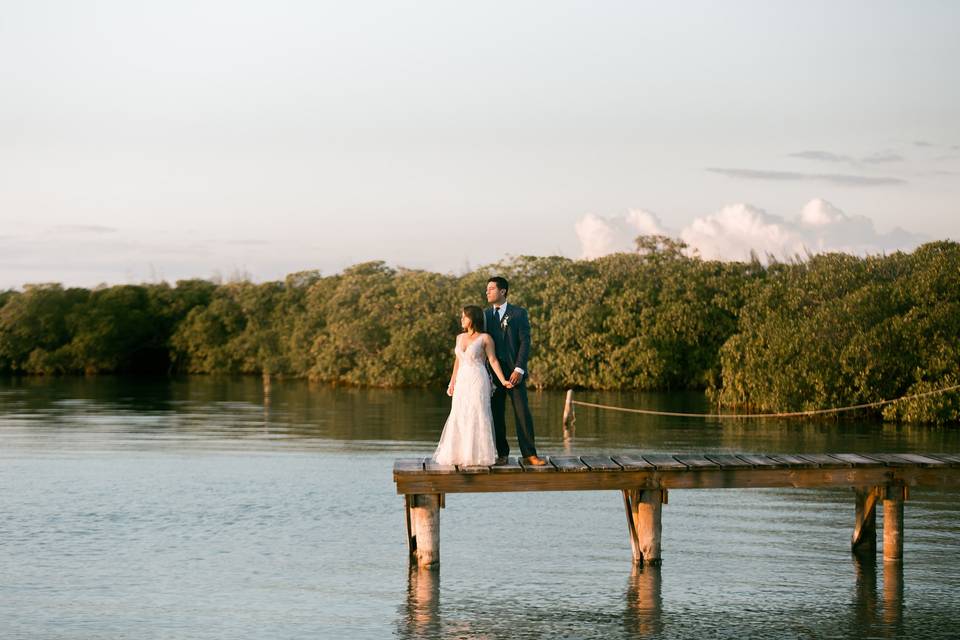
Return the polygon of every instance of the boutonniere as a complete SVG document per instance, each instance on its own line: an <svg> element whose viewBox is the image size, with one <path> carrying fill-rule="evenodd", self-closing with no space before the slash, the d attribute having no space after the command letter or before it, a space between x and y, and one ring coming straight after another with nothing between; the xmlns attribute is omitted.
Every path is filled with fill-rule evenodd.
<svg viewBox="0 0 960 640"><path fill-rule="evenodd" d="M501 321L501 325L503 328L507 328L509 323L509 319L510 318L505 315Z"/></svg>

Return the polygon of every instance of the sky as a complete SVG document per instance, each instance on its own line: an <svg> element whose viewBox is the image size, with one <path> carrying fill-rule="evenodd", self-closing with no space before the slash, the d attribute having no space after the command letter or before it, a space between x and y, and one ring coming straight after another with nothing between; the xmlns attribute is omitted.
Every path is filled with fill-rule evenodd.
<svg viewBox="0 0 960 640"><path fill-rule="evenodd" d="M960 238L960 3L950 1L658 2L389 2L110 0L95 2L0 0L0 288L47 281L83 286L206 278L268 280L311 268L328 275L365 260L384 260L393 266L458 273L516 255L559 255L580 259L629 249L639 233L665 233L682 239L702 257L728 259L837 250L862 254L908 250L928 240Z"/></svg>

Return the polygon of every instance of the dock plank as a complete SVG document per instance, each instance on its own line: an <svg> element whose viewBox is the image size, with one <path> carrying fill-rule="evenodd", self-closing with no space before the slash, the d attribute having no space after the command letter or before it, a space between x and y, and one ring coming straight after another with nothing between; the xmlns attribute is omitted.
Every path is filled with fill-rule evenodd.
<svg viewBox="0 0 960 640"><path fill-rule="evenodd" d="M787 454L773 454L768 457L778 462L785 464L790 468L801 469L819 468L819 464L801 457L799 455Z"/></svg>
<svg viewBox="0 0 960 640"><path fill-rule="evenodd" d="M581 461L579 457L573 456L550 456L549 460L556 468L559 472L581 472L588 471L591 469Z"/></svg>
<svg viewBox="0 0 960 640"><path fill-rule="evenodd" d="M654 466L639 456L625 455L615 455L610 458L625 470L631 471L638 470L653 470Z"/></svg>
<svg viewBox="0 0 960 640"><path fill-rule="evenodd" d="M856 467L867 467L884 466L881 461L860 454L844 453L837 453L829 455L840 460L851 464Z"/></svg>
<svg viewBox="0 0 960 640"><path fill-rule="evenodd" d="M754 467L769 468L785 468L786 465L767 456L758 454L737 454L737 456Z"/></svg>
<svg viewBox="0 0 960 640"><path fill-rule="evenodd" d="M878 460L890 467L905 467L918 466L916 463L906 458L902 454L879 453L872 453L868 455L874 459Z"/></svg>
<svg viewBox="0 0 960 640"><path fill-rule="evenodd" d="M954 467L960 466L960 455L952 454L937 453L935 454L925 454L927 455L941 460L949 464Z"/></svg>
<svg viewBox="0 0 960 640"><path fill-rule="evenodd" d="M925 467L937 467L948 466L947 463L937 459L920 454L905 453L898 455L912 463Z"/></svg>
<svg viewBox="0 0 960 640"><path fill-rule="evenodd" d="M851 464L833 457L827 454L808 454L800 454L799 457L810 461L822 468L836 468L851 467Z"/></svg>
<svg viewBox="0 0 960 640"><path fill-rule="evenodd" d="M735 469L752 468L752 465L735 455L729 454L707 454L706 457L725 469Z"/></svg>
<svg viewBox="0 0 960 640"><path fill-rule="evenodd" d="M691 469L716 468L720 466L715 462L702 455L685 454L683 455L677 455L676 459L680 462L686 465Z"/></svg>
<svg viewBox="0 0 960 640"><path fill-rule="evenodd" d="M418 473L422 472L424 467L424 458L402 458L395 460L393 470L395 474Z"/></svg>
<svg viewBox="0 0 960 640"><path fill-rule="evenodd" d="M546 459L547 464L541 465L532 465L524 462L523 458L519 458L519 462L525 473L536 473L557 472L557 468Z"/></svg>
<svg viewBox="0 0 960 640"><path fill-rule="evenodd" d="M599 471L619 471L623 469L608 456L595 456L581 456L580 458L582 462L590 468L590 470Z"/></svg>
<svg viewBox="0 0 960 640"><path fill-rule="evenodd" d="M453 474L457 473L457 469L455 465L442 465L428 458L424 463L424 472L428 474Z"/></svg>
<svg viewBox="0 0 960 640"><path fill-rule="evenodd" d="M688 467L671 455L661 454L646 454L641 456L658 470L686 470Z"/></svg>
<svg viewBox="0 0 960 640"><path fill-rule="evenodd" d="M490 466L482 465L456 465L457 471L461 473L468 474L483 474L490 473Z"/></svg>
<svg viewBox="0 0 960 640"><path fill-rule="evenodd" d="M490 469L491 473L495 474L512 473L522 473L523 469L516 456L510 456L505 464L495 465L491 466Z"/></svg>

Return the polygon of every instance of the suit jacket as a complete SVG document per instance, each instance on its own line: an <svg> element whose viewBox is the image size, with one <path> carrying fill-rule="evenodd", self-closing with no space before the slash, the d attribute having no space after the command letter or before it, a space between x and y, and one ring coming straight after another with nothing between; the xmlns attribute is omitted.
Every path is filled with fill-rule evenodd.
<svg viewBox="0 0 960 640"><path fill-rule="evenodd" d="M496 322L493 308L489 307L484 311L485 327L486 331L494 340L496 354L504 373L508 378L516 367L525 370L525 380L529 375L527 364L531 346L530 328L527 311L523 308L514 305L508 304L500 323Z"/></svg>

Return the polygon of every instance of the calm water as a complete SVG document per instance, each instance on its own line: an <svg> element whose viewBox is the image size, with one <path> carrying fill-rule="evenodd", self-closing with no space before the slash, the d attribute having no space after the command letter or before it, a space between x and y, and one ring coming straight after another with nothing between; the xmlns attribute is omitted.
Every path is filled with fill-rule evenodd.
<svg viewBox="0 0 960 640"><path fill-rule="evenodd" d="M897 571L849 554L854 499L850 491L751 490L673 491L664 510L663 568L633 571L620 493L599 492L450 495L441 517L441 570L437 573L408 572L402 502L393 490L392 459L430 453L449 407L443 391L361 391L278 383L266 407L256 379L96 379L0 380L0 638L442 638L635 637L694 638L957 637L960 623L960 495L914 490L905 510L905 561ZM960 451L960 431L887 425L796 422L727 423L648 418L579 409L574 437L564 442L560 425L562 393L532 393L540 453L655 452L721 452ZM582 394L580 399L637 407L698 411L707 409L700 394Z"/></svg>

